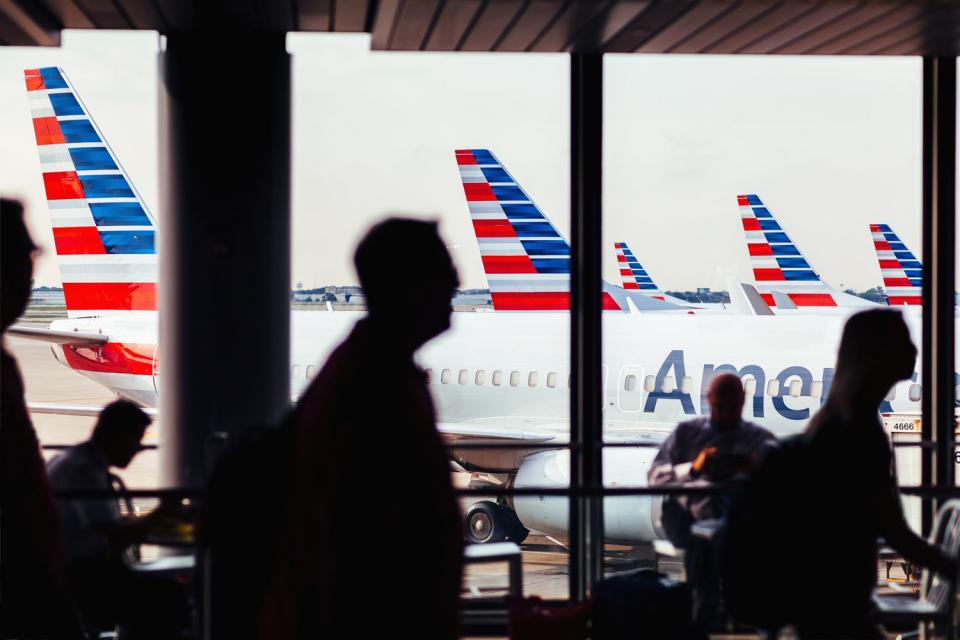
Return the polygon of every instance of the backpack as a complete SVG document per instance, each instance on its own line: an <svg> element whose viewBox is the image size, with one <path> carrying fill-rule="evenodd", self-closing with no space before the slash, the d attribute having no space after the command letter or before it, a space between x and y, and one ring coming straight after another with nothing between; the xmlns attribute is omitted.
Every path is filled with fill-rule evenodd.
<svg viewBox="0 0 960 640"><path fill-rule="evenodd" d="M716 539L722 594L726 610L739 622L763 628L777 628L789 622L790 613L802 599L803 585L795 579L796 567L809 567L804 558L803 522L809 508L799 481L811 472L805 465L805 445L800 435L783 440L779 448L773 450L753 473L738 482L731 492L724 524Z"/></svg>
<svg viewBox="0 0 960 640"><path fill-rule="evenodd" d="M598 583L594 590L593 639L598 640L625 640L639 637L684 639L692 636L693 630L691 619L691 594L688 585L676 581L661 573L648 569L641 569L612 575Z"/></svg>

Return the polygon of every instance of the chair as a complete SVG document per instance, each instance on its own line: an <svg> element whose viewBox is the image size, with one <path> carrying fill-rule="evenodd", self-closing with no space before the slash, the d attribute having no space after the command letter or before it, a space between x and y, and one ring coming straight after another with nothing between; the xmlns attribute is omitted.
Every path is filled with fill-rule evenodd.
<svg viewBox="0 0 960 640"><path fill-rule="evenodd" d="M955 638L955 627L953 622L956 587L955 583L924 568L921 579L921 599L906 595L875 595L874 600L880 612L881 622L886 625L903 627L915 626L920 628L920 638L927 637L928 633L938 630L948 638ZM956 557L960 546L960 500L949 500L939 510L936 523L930 541L952 557Z"/></svg>

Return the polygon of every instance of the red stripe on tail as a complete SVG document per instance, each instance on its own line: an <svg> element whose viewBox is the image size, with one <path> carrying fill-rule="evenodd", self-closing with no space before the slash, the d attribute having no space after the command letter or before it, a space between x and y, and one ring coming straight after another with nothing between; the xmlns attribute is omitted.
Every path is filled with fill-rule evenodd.
<svg viewBox="0 0 960 640"><path fill-rule="evenodd" d="M66 307L71 311L84 310L136 310L149 311L157 309L156 300L156 283L63 283Z"/></svg>

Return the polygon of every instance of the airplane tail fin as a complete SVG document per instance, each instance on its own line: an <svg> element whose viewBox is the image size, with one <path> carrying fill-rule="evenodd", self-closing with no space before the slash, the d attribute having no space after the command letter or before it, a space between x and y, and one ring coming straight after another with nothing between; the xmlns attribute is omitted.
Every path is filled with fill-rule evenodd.
<svg viewBox="0 0 960 640"><path fill-rule="evenodd" d="M913 306L922 304L922 264L887 224L871 224L870 228L883 280L884 288L889 306L899 306L904 305Z"/></svg>
<svg viewBox="0 0 960 640"><path fill-rule="evenodd" d="M754 194L737 195L744 230L757 289L768 306L777 307L772 292L776 290L785 293L798 308L811 307L830 307L841 306L841 301L847 297L825 284L758 196Z"/></svg>
<svg viewBox="0 0 960 640"><path fill-rule="evenodd" d="M157 260L155 248L156 222L60 67L25 69L25 80L44 184L68 314L72 317L156 311Z"/></svg>
<svg viewBox="0 0 960 640"><path fill-rule="evenodd" d="M615 242L614 246L617 254L618 266L622 279L622 285L625 290L633 290L659 300L664 300L664 294L654 282L652 278L639 262L625 242Z"/></svg>
<svg viewBox="0 0 960 640"><path fill-rule="evenodd" d="M516 310L533 311L568 310L570 303L570 248L568 243L496 157L488 149L460 149L455 154L495 311ZM608 310L625 310L606 290L603 295L603 309Z"/></svg>

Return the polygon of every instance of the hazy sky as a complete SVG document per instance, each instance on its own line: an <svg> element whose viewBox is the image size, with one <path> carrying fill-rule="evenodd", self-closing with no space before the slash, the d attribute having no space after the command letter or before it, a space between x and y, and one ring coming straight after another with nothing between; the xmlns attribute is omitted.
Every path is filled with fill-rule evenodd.
<svg viewBox="0 0 960 640"><path fill-rule="evenodd" d="M826 281L862 289L881 281L867 226L871 222L888 222L917 253L920 233L921 62L919 58L839 58L651 56L607 56L605 120L605 242L629 241L639 259L663 288L726 287L727 277L751 277L735 197L742 192L759 193ZM566 236L569 218L568 57L562 54L426 54L371 52L366 35L295 34L287 42L293 58L293 280L309 285L355 283L350 258L354 244L368 225L390 212L439 218L466 287L486 286L453 156L455 147L490 147ZM62 66L152 211L163 221L158 207L157 34L148 32L65 31L62 49L0 47L0 193L26 199L31 232L48 251L37 264L37 284L60 283L22 76L24 67ZM605 257L605 276L617 282L612 248Z"/></svg>

